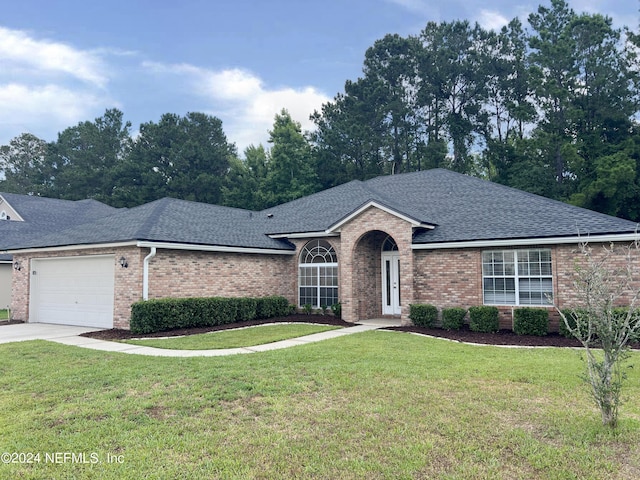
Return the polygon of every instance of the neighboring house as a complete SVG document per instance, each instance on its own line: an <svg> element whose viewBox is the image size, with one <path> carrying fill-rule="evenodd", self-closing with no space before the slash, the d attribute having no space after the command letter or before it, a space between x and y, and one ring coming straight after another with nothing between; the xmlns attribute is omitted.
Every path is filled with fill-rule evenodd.
<svg viewBox="0 0 640 480"><path fill-rule="evenodd" d="M446 170L436 169L349 183L260 212L196 203L166 198L11 246L8 251L23 268L14 272L13 291L14 318L28 321L129 328L131 305L138 300L167 297L283 295L298 306L311 305L315 307L341 302L344 320L352 321L392 315L408 322L408 306L413 303L431 303L438 307L496 305L501 309L501 326L509 328L514 306L549 306L550 299L561 307L571 303L571 280L578 241L588 238L590 242L627 242L637 239L635 223L580 208Z"/></svg>
<svg viewBox="0 0 640 480"><path fill-rule="evenodd" d="M87 222L118 211L114 208L93 200L72 201L0 192L0 252L10 245L20 245L24 243L32 242L34 238ZM23 268L20 262L14 265L12 255L0 253L0 310L9 307L12 301L11 292L12 274L15 268Z"/></svg>
<svg viewBox="0 0 640 480"><path fill-rule="evenodd" d="M11 303L11 283L12 261L12 256L7 254L0 254L0 309L5 309L10 307Z"/></svg>

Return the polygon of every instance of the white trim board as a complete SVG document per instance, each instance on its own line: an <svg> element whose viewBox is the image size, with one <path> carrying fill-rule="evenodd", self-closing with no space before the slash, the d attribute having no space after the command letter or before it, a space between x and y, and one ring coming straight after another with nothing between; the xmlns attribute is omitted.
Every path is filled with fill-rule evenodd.
<svg viewBox="0 0 640 480"><path fill-rule="evenodd" d="M413 244L411 249L416 250L450 249L471 248L500 247L534 246L539 245L574 244L587 243L618 242L627 242L640 240L640 233L628 233L622 234L593 235L565 237L531 238L521 239L500 239L436 243L420 244Z"/></svg>

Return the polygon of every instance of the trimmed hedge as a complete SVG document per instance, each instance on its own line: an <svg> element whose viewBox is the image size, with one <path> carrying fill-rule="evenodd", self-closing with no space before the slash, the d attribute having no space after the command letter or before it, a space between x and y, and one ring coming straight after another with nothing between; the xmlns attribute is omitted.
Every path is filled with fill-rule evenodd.
<svg viewBox="0 0 640 480"><path fill-rule="evenodd" d="M454 307L449 308L442 308L442 328L448 330L460 330L464 323L464 319L467 312L466 308Z"/></svg>
<svg viewBox="0 0 640 480"><path fill-rule="evenodd" d="M518 335L526 335L545 336L548 334L549 326L549 314L548 310L540 308L523 307L515 309L513 315L513 331Z"/></svg>
<svg viewBox="0 0 640 480"><path fill-rule="evenodd" d="M470 330L477 332L490 333L499 331L499 311L497 307L491 306L476 306L469 308L470 324L469 322Z"/></svg>
<svg viewBox="0 0 640 480"><path fill-rule="evenodd" d="M132 332L144 334L173 329L214 326L252 320L258 318L268 318L285 316L290 313L289 304L285 297L274 296L259 298L224 298L220 297L200 298L170 298L149 300L133 303L132 308L130 327Z"/></svg>
<svg viewBox="0 0 640 480"><path fill-rule="evenodd" d="M409 317L414 325L424 327L431 327L437 319L438 311L436 307L432 305L424 304L410 304L410 308Z"/></svg>

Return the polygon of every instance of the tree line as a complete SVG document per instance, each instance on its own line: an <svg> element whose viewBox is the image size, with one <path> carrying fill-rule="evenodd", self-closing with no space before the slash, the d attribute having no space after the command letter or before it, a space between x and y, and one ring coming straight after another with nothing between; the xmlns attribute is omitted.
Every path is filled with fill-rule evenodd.
<svg viewBox="0 0 640 480"><path fill-rule="evenodd" d="M516 18L496 33L466 21L431 22L417 35L388 34L366 50L361 78L346 81L344 90L311 115L316 128L305 133L284 109L275 116L268 145L249 146L241 157L223 132L221 119L202 113L164 114L158 122L143 123L134 139L122 112L112 108L93 121L82 122L59 133L57 140L50 143L24 133L0 149L0 190L69 199L94 198L114 206L133 206L166 196L259 210L355 179L440 167L476 176L613 215L640 221L640 135L637 119L640 96L640 63L637 56L640 40L630 29L614 29L610 18L597 14L573 12L565 0L552 0L528 16L528 29Z"/></svg>

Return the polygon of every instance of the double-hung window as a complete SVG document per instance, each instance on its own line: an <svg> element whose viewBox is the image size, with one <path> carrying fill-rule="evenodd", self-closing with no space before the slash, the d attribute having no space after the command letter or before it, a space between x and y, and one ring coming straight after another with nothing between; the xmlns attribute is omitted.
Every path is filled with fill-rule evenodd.
<svg viewBox="0 0 640 480"><path fill-rule="evenodd" d="M314 308L328 307L338 302L338 265L336 252L330 244L323 240L314 240L305 245L300 254L299 273L299 306L310 305Z"/></svg>
<svg viewBox="0 0 640 480"><path fill-rule="evenodd" d="M507 250L483 251L482 256L483 292L484 305L551 305L553 301L552 266L550 249L528 249L526 250Z"/></svg>

